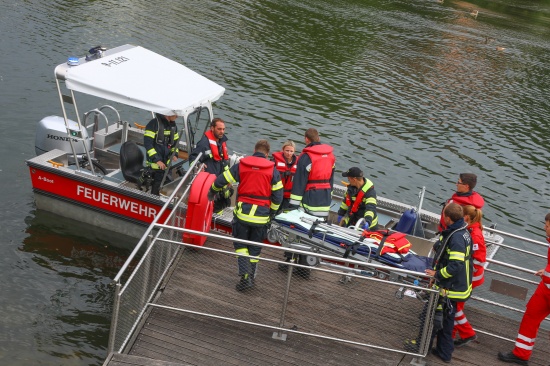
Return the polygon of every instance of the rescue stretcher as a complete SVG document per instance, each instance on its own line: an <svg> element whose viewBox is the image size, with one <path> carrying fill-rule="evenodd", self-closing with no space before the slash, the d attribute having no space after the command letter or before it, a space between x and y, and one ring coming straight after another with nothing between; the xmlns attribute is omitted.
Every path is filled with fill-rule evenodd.
<svg viewBox="0 0 550 366"><path fill-rule="evenodd" d="M365 237L362 231L323 222L316 217L299 210L295 210L275 216L268 234L268 241L273 242L278 242L285 247L327 255L327 260L320 261L317 256L308 256L299 259L298 264L311 266L324 265L339 268L345 272L353 272L361 275L372 276L410 285L421 286L428 285L429 279L424 275L424 270L431 267L432 259L430 255L433 242L426 239L407 236L413 247L421 241L422 245L417 245L425 255L420 254L411 249L405 254L390 253L378 254L383 252L381 241L371 237ZM361 268L349 268L338 264L338 258L348 258L366 263ZM417 275L400 271L393 270L400 269L417 272ZM397 298L402 296L403 292L396 294Z"/></svg>

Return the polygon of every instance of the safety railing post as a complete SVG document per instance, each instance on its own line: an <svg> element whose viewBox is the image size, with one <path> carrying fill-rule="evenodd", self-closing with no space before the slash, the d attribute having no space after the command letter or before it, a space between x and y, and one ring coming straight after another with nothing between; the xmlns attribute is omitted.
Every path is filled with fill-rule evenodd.
<svg viewBox="0 0 550 366"><path fill-rule="evenodd" d="M118 318L119 311L120 305L120 293L121 285L119 281L115 285L115 290L113 308L113 314L111 322L109 340L108 346L108 350L107 354L109 355L113 351L115 346Z"/></svg>
<svg viewBox="0 0 550 366"><path fill-rule="evenodd" d="M294 266L288 264L287 280L282 309L280 321L279 326L280 329L274 332L272 338L281 340L286 341L287 334L283 332L282 328L284 325L285 318L288 300L293 269L294 269ZM289 263L294 265L295 259L294 254Z"/></svg>

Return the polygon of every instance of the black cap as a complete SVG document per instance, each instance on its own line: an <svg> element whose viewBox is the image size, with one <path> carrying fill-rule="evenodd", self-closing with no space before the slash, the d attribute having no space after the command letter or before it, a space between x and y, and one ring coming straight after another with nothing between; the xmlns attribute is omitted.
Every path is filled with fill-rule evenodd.
<svg viewBox="0 0 550 366"><path fill-rule="evenodd" d="M358 178L363 177L363 172L357 167L353 167L349 169L348 170L348 171L342 173L342 176L345 177L351 177Z"/></svg>

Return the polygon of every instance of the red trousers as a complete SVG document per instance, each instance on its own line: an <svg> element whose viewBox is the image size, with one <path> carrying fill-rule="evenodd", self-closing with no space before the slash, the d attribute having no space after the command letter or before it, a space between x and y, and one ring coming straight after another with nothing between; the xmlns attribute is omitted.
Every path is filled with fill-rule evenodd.
<svg viewBox="0 0 550 366"><path fill-rule="evenodd" d="M454 339L457 331L461 339L464 339L472 337L475 335L475 332L470 323L469 323L463 310L466 302L457 302L457 307L454 322L453 334L452 335Z"/></svg>
<svg viewBox="0 0 550 366"><path fill-rule="evenodd" d="M525 312L521 323L513 352L514 355L523 360L528 360L531 356L537 334L541 323L550 313L550 289L542 282L541 282L527 304Z"/></svg>

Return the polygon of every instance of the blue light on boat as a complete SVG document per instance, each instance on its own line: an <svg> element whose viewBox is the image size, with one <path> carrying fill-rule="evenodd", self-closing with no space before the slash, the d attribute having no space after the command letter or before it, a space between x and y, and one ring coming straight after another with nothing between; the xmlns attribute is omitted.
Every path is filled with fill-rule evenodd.
<svg viewBox="0 0 550 366"><path fill-rule="evenodd" d="M69 57L67 63L67 64L71 66L75 66L79 64L79 58L77 57Z"/></svg>

